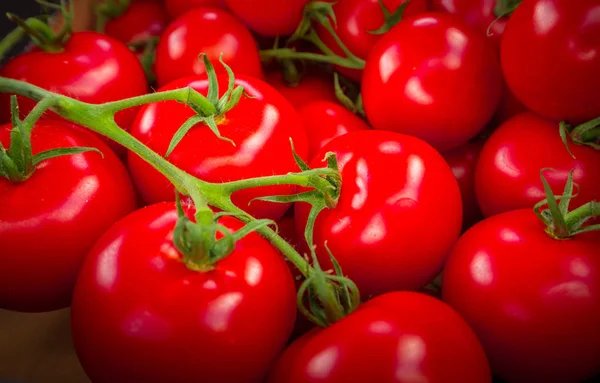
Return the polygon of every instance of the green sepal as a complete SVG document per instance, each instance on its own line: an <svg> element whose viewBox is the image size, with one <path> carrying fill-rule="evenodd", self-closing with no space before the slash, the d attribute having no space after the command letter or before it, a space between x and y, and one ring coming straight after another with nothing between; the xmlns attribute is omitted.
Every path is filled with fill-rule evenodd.
<svg viewBox="0 0 600 383"><path fill-rule="evenodd" d="M409 4L411 0L408 0L399 5L393 13L389 11L387 7L384 5L383 0L378 0L381 9L384 16L384 23L381 27L376 30L371 31L367 32L374 35L382 35L388 32L394 26L401 21L406 8Z"/></svg>
<svg viewBox="0 0 600 383"><path fill-rule="evenodd" d="M104 157L103 153L99 149L91 147L71 147L67 148L58 148L45 151L34 155L32 161L34 167L43 161L54 158L63 156L79 154L87 152L95 152L99 153L103 157Z"/></svg>
<svg viewBox="0 0 600 383"><path fill-rule="evenodd" d="M176 132L173 137L165 154L165 158L168 158L176 147L187 134L191 128L195 126L195 125L204 121L204 117L196 115L189 118Z"/></svg>
<svg viewBox="0 0 600 383"><path fill-rule="evenodd" d="M515 11L522 1L523 0L497 0L496 5L494 9L494 13L498 19L509 15Z"/></svg>

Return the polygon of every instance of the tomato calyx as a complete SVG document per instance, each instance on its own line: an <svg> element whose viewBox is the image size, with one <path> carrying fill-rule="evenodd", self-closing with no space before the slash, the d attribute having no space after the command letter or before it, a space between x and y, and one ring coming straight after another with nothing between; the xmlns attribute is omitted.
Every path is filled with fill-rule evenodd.
<svg viewBox="0 0 600 383"><path fill-rule="evenodd" d="M569 205L572 199L578 195L574 191L575 185L573 181L573 170L570 171L566 182L564 191L562 196L555 196L549 184L543 174L544 172L552 169L542 169L540 175L547 198L535 205L534 210L536 214L546 225L546 233L555 239L560 240L568 239L578 234L587 232L600 230L600 224L592 225L586 225L590 220L596 217L600 217L600 204L596 201L591 201L569 212ZM540 209L546 205L547 209Z"/></svg>
<svg viewBox="0 0 600 383"><path fill-rule="evenodd" d="M225 114L238 104L244 92L244 86L235 86L235 77L231 68L220 57L220 62L228 73L228 87L223 96L219 98L219 87L216 72L212 64L206 54L201 55L205 65L209 83L208 92L206 98L210 104L214 107L215 113L210 114L206 114L204 110L195 108L193 104L190 105L198 115L190 117L177 131L174 135L165 154L165 158L167 158L190 130L197 125L201 123L205 125L221 140L226 141L236 146L234 141L221 135L217 124L225 119Z"/></svg>
<svg viewBox="0 0 600 383"><path fill-rule="evenodd" d="M588 146L600 151L600 117L597 118L581 124L577 126L573 126L566 121L562 121L559 126L559 131L564 145L571 156L575 158L574 154L570 150L567 138L567 134L575 144Z"/></svg>
<svg viewBox="0 0 600 383"><path fill-rule="evenodd" d="M406 8L409 4L411 0L408 0L399 5L394 12L390 12L390 11L385 5L382 0L378 0L381 10L384 16L384 22L382 26L375 30L367 32L374 35L382 35L386 33L393 27L402 20L403 15Z"/></svg>
<svg viewBox="0 0 600 383"><path fill-rule="evenodd" d="M130 5L130 0L100 0L96 5L94 10L96 17L96 32L103 33L106 23L111 19L116 18L122 15L126 12Z"/></svg>
<svg viewBox="0 0 600 383"><path fill-rule="evenodd" d="M363 69L366 62L352 53L341 40L335 30L336 18L333 8L334 4L324 1L312 1L305 6L303 19L294 33L287 42L286 47L263 50L260 52L261 60L268 61L273 59L282 60L304 60L330 64L351 69ZM312 23L317 23L324 27L328 33L330 33L336 43L340 48L344 56L337 55L323 42L314 28ZM311 43L323 53L299 52L289 44L299 40L307 41Z"/></svg>
<svg viewBox="0 0 600 383"><path fill-rule="evenodd" d="M505 17L513 13L518 7L523 0L497 0L496 5L494 9L494 13L498 19Z"/></svg>
<svg viewBox="0 0 600 383"><path fill-rule="evenodd" d="M31 132L40 115L39 110L34 109L24 121L20 121L19 112L16 96L11 96L11 102L12 122L13 128L10 134L10 145L7 150L0 142L0 176L5 178L14 183L19 183L28 179L34 172L37 166L44 161L57 157L82 153L90 151L94 151L102 155L99 149L88 147L57 148L38 153L35 155L32 154L31 137Z"/></svg>
<svg viewBox="0 0 600 383"><path fill-rule="evenodd" d="M349 81L345 82L344 86L342 86L339 74L336 71L334 74L334 83L335 95L338 100L345 108L349 110L353 113L358 115L364 119L366 115L363 107L362 96L359 89L355 87L353 83Z"/></svg>
<svg viewBox="0 0 600 383"><path fill-rule="evenodd" d="M74 15L74 9L68 1L62 0L60 4L54 4L41 0L37 0L38 3L50 9L60 12L64 20L64 24L56 34L52 29L48 23L48 17L32 17L25 20L16 15L11 13L7 13L7 18L16 24L25 34L29 36L32 41L44 51L50 53L57 53L62 51L64 45L69 39L72 33L72 22Z"/></svg>

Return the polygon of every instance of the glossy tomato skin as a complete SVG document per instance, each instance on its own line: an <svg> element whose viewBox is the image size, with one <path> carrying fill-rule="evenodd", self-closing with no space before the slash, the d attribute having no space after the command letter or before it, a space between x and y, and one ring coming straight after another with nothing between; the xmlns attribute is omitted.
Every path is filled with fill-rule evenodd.
<svg viewBox="0 0 600 383"><path fill-rule="evenodd" d="M80 128L58 121L47 120L38 122L32 132L32 146L34 154L51 149L67 147L81 146L98 148L103 154L92 152L54 158L40 163L34 173L22 183L14 183L0 177L0 284L0 308L28 312L39 312L56 310L69 306L77 274L84 258L96 240L111 225L135 208L135 194L125 168L116 156L99 138ZM0 140L4 147L9 147L11 125L0 126Z"/></svg>
<svg viewBox="0 0 600 383"><path fill-rule="evenodd" d="M482 214L477 203L475 191L475 171L478 158L484 144L484 140L477 140L446 153L442 154L450 166L458 182L462 198L463 210L463 229L467 229L482 219Z"/></svg>
<svg viewBox="0 0 600 383"><path fill-rule="evenodd" d="M547 168L555 169L546 171L544 175L556 195L562 195L569 171L574 169L573 178L579 187L579 195L571 201L571 207L575 208L592 200L600 200L600 152L588 147L574 144L569 140L569 147L576 158L570 156L559 135L558 123L547 120L532 113L523 113L507 121L495 131L485 144L477 164L475 180L475 187L478 203L486 217L512 210L532 207L546 197L540 177L540 170Z"/></svg>
<svg viewBox="0 0 600 383"><path fill-rule="evenodd" d="M304 7L311 0L288 0L284 1L278 0L224 0L228 8L233 14L253 31L264 36L275 37L281 35L291 35L296 29L302 20Z"/></svg>
<svg viewBox="0 0 600 383"><path fill-rule="evenodd" d="M376 382L381 383L403 383L424 382L435 383L452 382L491 383L491 375L485 354L475 335L461 317L444 303L427 295L413 292L393 292L381 296L362 304L356 312L325 329L315 329L294 342L281 356L270 375L268 383L314 383L318 382L339 383L351 382L362 383Z"/></svg>
<svg viewBox="0 0 600 383"><path fill-rule="evenodd" d="M347 275L357 284L364 299L374 295L397 290L419 289L434 279L441 270L444 260L460 233L462 212L460 191L452 171L439 153L419 139L391 132L377 131L356 131L336 138L323 147L314 157L310 164L312 168L324 166L323 158L327 152L336 153L342 177L341 195L336 208L322 210L315 223L314 238L319 259L324 268L330 267L329 257L323 245L325 241ZM310 205L298 202L295 215L298 228L305 228ZM440 198L440 190L444 191L444 198ZM435 235L435 241L431 240L431 235Z"/></svg>
<svg viewBox="0 0 600 383"><path fill-rule="evenodd" d="M305 105L297 110L300 116L307 134L310 158L329 142L334 138L353 131L366 130L370 129L367 123L359 117L338 103L326 101L316 101Z"/></svg>
<svg viewBox="0 0 600 383"><path fill-rule="evenodd" d="M567 120L573 123L584 122L600 116L600 99L597 95L597 91L600 87L600 78L597 74L600 67L600 19L597 15L600 0L587 0L575 2L567 0L529 0L522 3L512 15L507 25L502 44L502 68L507 82L514 93L530 110L554 120Z"/></svg>
<svg viewBox="0 0 600 383"><path fill-rule="evenodd" d="M431 6L433 11L444 12L458 16L488 39L499 52L500 45L503 34L506 27L507 17L498 19L494 12L497 3L496 0L431 0Z"/></svg>
<svg viewBox="0 0 600 383"><path fill-rule="evenodd" d="M35 51L23 54L8 61L0 70L0 76L21 80L54 92L67 95L78 100L95 104L119 100L145 94L148 88L144 71L135 54L124 44L107 36L92 32L77 32L72 35L60 53L50 53ZM135 118L137 107L117 113L116 120L121 128L128 130ZM0 94L0 120L5 122L10 121L10 107L9 94ZM21 114L26 115L36 104L32 101L20 96L19 103Z"/></svg>
<svg viewBox="0 0 600 383"><path fill-rule="evenodd" d="M259 78L263 76L260 62L258 49L251 34L242 24L226 11L214 8L198 8L190 11L180 16L169 25L163 34L157 46L155 68L158 85L163 86L175 80L194 75L201 75L206 73L203 61L198 55L205 53L217 70L221 69L219 62L221 55L224 62L230 66L236 75L243 74Z"/></svg>
<svg viewBox="0 0 600 383"><path fill-rule="evenodd" d="M173 20L177 18L187 12L196 8L211 7L225 8L224 0L165 0L164 3L169 16Z"/></svg>
<svg viewBox="0 0 600 383"><path fill-rule="evenodd" d="M362 82L362 90L365 112L374 129L390 130L419 137L440 150L450 150L464 144L479 133L491 119L498 105L502 86L502 78L498 60L493 50L482 37L456 16L436 13L430 13L404 20L391 30L377 43L367 61Z"/></svg>
<svg viewBox="0 0 600 383"><path fill-rule="evenodd" d="M471 326L481 341L490 360L493 372L506 381L518 383L538 383L581 382L600 372L600 327L600 259L598 255L600 236L596 233L582 234L568 240L555 240L545 233L544 227L531 209L522 209L498 215L481 222L464 234L455 247L445 267L442 287L443 299L456 309Z"/></svg>
<svg viewBox="0 0 600 383"><path fill-rule="evenodd" d="M161 0L133 0L130 4L126 11L118 17L108 21L105 26L105 33L110 36L126 44L131 44L145 42L154 37L159 37L167 24L167 16L165 12L164 6Z"/></svg>
<svg viewBox="0 0 600 383"><path fill-rule="evenodd" d="M174 203L161 203L138 210L113 226L97 243L84 264L76 286L72 309L72 334L77 354L88 376L96 383L143 382L151 383L178 382L259 382L285 344L292 329L296 312L294 283L282 256L264 239L254 232L237 242L234 252L216 264L214 269L206 272L192 271L185 266L172 241L177 214ZM243 225L237 220L228 216L219 222L234 232ZM260 312L260 320L255 319Z"/></svg>
<svg viewBox="0 0 600 383"><path fill-rule="evenodd" d="M237 106L217 119L221 135L235 141L236 147L229 142L218 139L206 125L198 124L188 132L168 158L170 162L193 175L210 182L223 182L298 171L293 156L289 139L292 138L298 154L303 158L307 157L306 136L296 111L285 99L266 83L251 77L237 76L235 84L244 88L249 97L243 96ZM160 155L165 154L175 133L195 112L186 105L173 101L150 104L142 108L131 133ZM168 180L136 155L129 152L128 163L132 176L144 200L149 203L173 200L175 196L173 187ZM268 195L284 195L294 193L296 188L292 184L240 191L233 195L233 203L254 215L279 220L290 205L257 201L250 203L256 197ZM174 81L160 90L171 90L190 86L202 94L207 95L208 81L203 75ZM220 72L218 76L221 95L227 90L227 76Z"/></svg>
<svg viewBox="0 0 600 383"><path fill-rule="evenodd" d="M340 0L332 6L336 16L336 32L341 40L352 53L362 60L366 60L375 43L380 39L381 35L369 33L378 29L386 22L378 0ZM427 12L427 0L410 0L403 14L403 18L405 18ZM322 26L318 26L317 30L320 37L330 49L343 57L343 52L336 42L333 36ZM337 69L355 81L361 81L362 70L355 70L344 68ZM394 12L399 6L408 0L383 0L383 3L390 12Z"/></svg>
<svg viewBox="0 0 600 383"><path fill-rule="evenodd" d="M312 101L325 100L333 102L337 102L332 78L327 79L322 76L310 75L303 76L300 82L294 86L287 85L282 72L271 72L266 75L266 81L279 92L297 109Z"/></svg>

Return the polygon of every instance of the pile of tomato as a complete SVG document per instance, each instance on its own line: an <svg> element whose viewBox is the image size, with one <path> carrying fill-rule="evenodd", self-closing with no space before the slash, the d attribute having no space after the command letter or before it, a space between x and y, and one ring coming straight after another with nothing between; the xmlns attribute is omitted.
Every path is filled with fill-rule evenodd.
<svg viewBox="0 0 600 383"><path fill-rule="evenodd" d="M41 22L16 20L35 42L25 52L3 61L0 73L0 193L0 309L40 313L70 307L72 336L79 361L92 382L381 383L568 383L591 382L600 374L600 202L600 0L130 0L101 0L96 4L101 32L81 31L53 30ZM175 203L174 184L135 150L126 148L87 129L103 118L102 105L189 87L211 100L223 96L209 121L187 103L172 100L137 104L116 113L114 121L147 148L188 174L214 184L302 172L298 165L324 169L334 154L341 179L337 196L313 219L311 185L279 184L241 189L232 194L232 202L255 218L276 221L279 233L331 284L352 280L360 294L360 305L344 304L348 289L331 301L306 300L296 295L307 273L286 260L276 242L253 232L239 237L227 255L210 264L183 262L182 246L204 257L212 256L179 240L181 219L196 220L192 201ZM98 116L58 102L27 130L37 104L22 93L15 99L1 79L14 79L97 107ZM244 230L242 219L226 212L217 216L220 233ZM307 244L307 221L316 250ZM187 123L189 127L174 146L174 138ZM319 297L318 284L305 291ZM56 149L70 151L55 157Z"/></svg>

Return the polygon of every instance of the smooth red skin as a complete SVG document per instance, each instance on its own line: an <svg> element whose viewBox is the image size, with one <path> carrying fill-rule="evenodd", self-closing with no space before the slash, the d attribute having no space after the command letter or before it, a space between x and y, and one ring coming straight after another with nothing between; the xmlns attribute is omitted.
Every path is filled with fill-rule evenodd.
<svg viewBox="0 0 600 383"><path fill-rule="evenodd" d="M145 382L149 383L180 382L260 382L285 344L292 330L296 312L294 282L280 253L258 234L252 233L237 242L234 252L217 264L214 270L206 272L192 271L185 266L171 239L178 214L173 203L161 203L137 211L116 224L99 240L84 264L76 286L72 308L72 335L78 357L88 376L94 383ZM236 219L227 216L219 221L232 231L243 225Z"/></svg>
<svg viewBox="0 0 600 383"><path fill-rule="evenodd" d="M190 11L181 16L171 23L164 32L157 46L156 53L155 69L158 85L161 87L175 80L194 75L201 75L207 72L199 54L205 53L216 68L220 67L219 60L222 54L223 61L229 65L236 75L247 75L259 78L263 77L258 49L250 32L242 24L226 11L214 8L198 8Z"/></svg>
<svg viewBox="0 0 600 383"><path fill-rule="evenodd" d="M498 105L502 86L500 66L494 51L479 34L456 16L436 13L430 13L404 20L384 36L373 49L366 64L362 85L362 93L366 115L373 128L413 135L426 141L439 150L448 150L461 146L477 135L491 119ZM464 38L464 48L460 43Z"/></svg>
<svg viewBox="0 0 600 383"><path fill-rule="evenodd" d="M506 17L497 20L497 17L494 12L497 2L496 0L430 0L432 10L438 12L443 12L455 15L461 18L472 27L477 30L491 42L499 53L501 40L505 29L508 18Z"/></svg>
<svg viewBox="0 0 600 383"><path fill-rule="evenodd" d="M262 176L269 176L298 171L292 152L289 138L293 139L296 151L303 158L307 157L306 135L296 112L287 100L267 84L257 79L240 75L236 77L235 86L244 86L247 97L243 96L238 104L226 114L224 119L218 125L221 135L234 141L236 146L217 138L207 126L200 124L191 129L167 159L181 169L206 181L219 183ZM160 155L164 155L175 133L195 112L185 105L174 101L149 104L143 107L131 131L133 135ZM128 157L129 169L141 195L147 203L175 200L175 193L172 184L161 174L131 151ZM255 216L277 220L283 216L290 205L259 201L249 202L259 196L295 194L296 188L293 184L244 190L233 194L233 203ZM207 95L208 81L205 76L196 76L176 81L159 90L171 90L190 86L202 94ZM219 74L219 87L221 95L227 90L227 75Z"/></svg>
<svg viewBox="0 0 600 383"><path fill-rule="evenodd" d="M316 221L314 235L319 260L325 269L332 267L329 257L323 245L325 241L347 275L358 285L363 298L397 290L415 290L423 287L435 278L440 271L446 257L461 231L462 204L458 184L450 168L439 153L419 139L391 132L375 131L356 131L336 138L320 150L311 161L311 168L326 166L322 160L327 152L336 153L342 177L341 195L336 208L322 210ZM310 206L304 203L296 203L296 216L298 230L304 230ZM440 190L445 194L441 199Z"/></svg>
<svg viewBox="0 0 600 383"><path fill-rule="evenodd" d="M444 300L454 307L471 326L481 341L490 360L493 372L506 381L518 383L560 383L580 382L600 372L600 326L600 260L598 253L600 238L597 232L579 235L569 240L555 240L545 233L544 227L530 208L510 212L490 218L473 227L458 242L445 267L442 290Z"/></svg>
<svg viewBox="0 0 600 383"><path fill-rule="evenodd" d="M600 200L600 152L588 147L574 144L569 139L569 147L576 158L570 156L561 140L558 129L558 123L547 120L532 113L523 113L507 121L495 131L485 144L477 164L475 180L475 187L478 203L486 217L513 210L524 208L531 208L540 201L546 199L540 175L541 170L547 168L555 169L545 171L544 175L552 188L555 195L562 195L570 170L574 170L573 179L578 186L578 196L571 201L571 208L575 208L592 200Z"/></svg>
<svg viewBox="0 0 600 383"><path fill-rule="evenodd" d="M270 375L268 383L315 383L319 382L338 383L355 382L402 383L425 382L434 383L453 382L490 383L492 379L486 357L474 333L459 315L444 303L427 295L413 292L393 292L373 299L361 305L357 311L325 329L315 329L293 343L281 356Z"/></svg>
<svg viewBox="0 0 600 383"><path fill-rule="evenodd" d="M282 72L271 72L266 75L266 81L277 90L297 109L308 103L321 100L326 101L337 102L333 82L331 79L327 79L321 76L316 76L308 75L303 77L297 86L289 86L285 80Z"/></svg>
<svg viewBox="0 0 600 383"><path fill-rule="evenodd" d="M117 220L135 209L135 196L132 184L123 165L111 150L96 136L79 128L57 121L46 120L38 122L32 132L32 146L34 154L46 150L65 147L81 146L98 148L104 156L94 152L55 158L40 163L34 173L24 182L16 184L0 177L0 303L0 308L28 312L39 312L57 310L68 306L79 270L84 258L98 237ZM0 141L4 147L9 147L11 125L0 126Z"/></svg>
<svg viewBox="0 0 600 383"><path fill-rule="evenodd" d="M346 134L353 131L366 130L370 129L367 123L359 117L338 103L334 103L329 101L318 101L309 103L298 109L298 112L300 116L307 134L310 158L329 142L336 137Z"/></svg>
<svg viewBox="0 0 600 383"><path fill-rule="evenodd" d="M463 230L470 227L482 219L483 217L478 205L475 193L475 171L478 158L484 143L483 139L468 143L461 147L445 153L443 155L445 159L450 166L458 182L462 198L463 214Z"/></svg>
<svg viewBox="0 0 600 383"><path fill-rule="evenodd" d="M275 37L281 35L292 35L302 20L304 7L311 0L224 0L226 5L234 15L253 31L264 36Z"/></svg>
<svg viewBox="0 0 600 383"><path fill-rule="evenodd" d="M600 67L600 19L597 15L600 4L600 0L583 0L575 2L568 0L529 0L523 2L512 15L506 27L501 50L502 67L506 81L517 97L531 110L543 116L556 120L567 120L573 123L585 122L600 116L600 98L597 93L600 86L600 78L597 74Z"/></svg>
<svg viewBox="0 0 600 383"><path fill-rule="evenodd" d="M164 3L169 17L173 20L177 18L187 12L193 9L207 7L212 7L225 8L224 0L165 0Z"/></svg>
<svg viewBox="0 0 600 383"><path fill-rule="evenodd" d="M165 28L168 22L168 17L165 12L165 8L161 0L133 0L130 4L126 11L118 17L108 21L105 26L105 33L114 38L127 44L146 41L153 37L159 37Z"/></svg>
<svg viewBox="0 0 600 383"><path fill-rule="evenodd" d="M47 53L40 50L23 54L8 61L0 70L0 76L21 80L54 92L66 95L84 102L99 104L147 94L148 87L144 71L136 55L124 44L110 37L93 32L77 32L72 35L60 53ZM136 116L138 108L132 108L118 113L116 119L121 128L128 130ZM6 122L10 121L10 94L0 94L0 120ZM22 117L29 113L36 103L24 97L19 97L19 105ZM47 117L59 118L53 114L47 114Z"/></svg>
<svg viewBox="0 0 600 383"><path fill-rule="evenodd" d="M336 32L341 40L352 53L361 59L366 60L373 47L382 36L368 32L378 30L384 24L385 19L378 0L339 0L333 7L336 16L337 24ZM410 0L403 14L404 18L428 12L426 0ZM326 45L336 53L344 58L344 53L330 33L323 26L318 26L317 30L320 37ZM361 82L362 70L355 70L337 67L337 69L355 81ZM383 0L383 4L393 13L400 5L409 0Z"/></svg>

